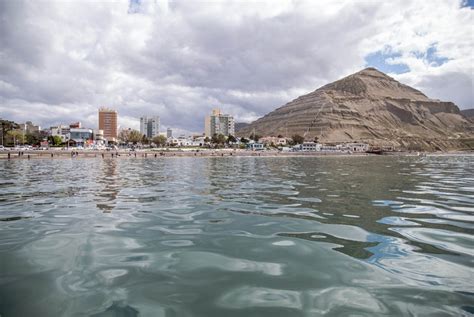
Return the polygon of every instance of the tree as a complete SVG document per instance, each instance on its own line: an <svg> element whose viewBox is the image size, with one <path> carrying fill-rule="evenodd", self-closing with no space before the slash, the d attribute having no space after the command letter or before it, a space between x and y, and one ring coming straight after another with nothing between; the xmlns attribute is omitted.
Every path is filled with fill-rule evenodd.
<svg viewBox="0 0 474 317"><path fill-rule="evenodd" d="M147 136L145 135L143 135L141 141L142 144L148 144L149 142L149 140Z"/></svg>
<svg viewBox="0 0 474 317"><path fill-rule="evenodd" d="M19 128L19 125L16 123L12 121L0 119L0 130L2 134L2 144L5 144L6 142L7 134L8 132Z"/></svg>
<svg viewBox="0 0 474 317"><path fill-rule="evenodd" d="M315 137L314 138L314 143L318 143L319 139L317 136Z"/></svg>
<svg viewBox="0 0 474 317"><path fill-rule="evenodd" d="M27 133L26 136L26 143L32 145L37 145L39 144L41 140L41 136L39 132L34 132L30 133Z"/></svg>
<svg viewBox="0 0 474 317"><path fill-rule="evenodd" d="M129 137L128 143L129 142L133 142L131 143L136 144L142 141L143 137L143 136L139 131L135 130L130 130Z"/></svg>
<svg viewBox="0 0 474 317"><path fill-rule="evenodd" d="M48 142L53 146L61 146L62 144L62 140L60 136L56 135L54 136L49 136L48 138Z"/></svg>
<svg viewBox="0 0 474 317"><path fill-rule="evenodd" d="M223 134L219 134L217 138L218 140L218 144L219 144L223 145L226 141L226 137Z"/></svg>
<svg viewBox="0 0 474 317"><path fill-rule="evenodd" d="M240 139L241 144L242 143L246 144L250 141L249 140L243 137Z"/></svg>
<svg viewBox="0 0 474 317"><path fill-rule="evenodd" d="M8 131L7 135L9 139L9 142L7 143L13 143L14 147L15 146L18 144L24 144L25 142L25 134L20 130L12 130Z"/></svg>
<svg viewBox="0 0 474 317"><path fill-rule="evenodd" d="M157 135L159 136L156 136L152 139L153 143L154 143L159 146L164 146L166 144L167 140L167 138L166 137L162 135Z"/></svg>
<svg viewBox="0 0 474 317"><path fill-rule="evenodd" d="M214 144L219 145L223 145L226 141L226 139L224 135L222 134L214 134L211 139L211 142Z"/></svg>
<svg viewBox="0 0 474 317"><path fill-rule="evenodd" d="M293 139L294 144L302 144L304 141L304 137L300 135L296 134L292 136L292 141Z"/></svg>
<svg viewBox="0 0 474 317"><path fill-rule="evenodd" d="M204 140L205 143L209 143L211 140L207 135Z"/></svg>
<svg viewBox="0 0 474 317"><path fill-rule="evenodd" d="M229 135L227 139L228 144L229 143L233 143L237 142L236 138L232 135Z"/></svg>
<svg viewBox="0 0 474 317"><path fill-rule="evenodd" d="M118 138L124 143L130 143L130 142L134 144L141 142L143 140L143 136L139 131L130 129L128 130L124 130L120 131Z"/></svg>
<svg viewBox="0 0 474 317"><path fill-rule="evenodd" d="M280 134L276 137L281 138L282 138L284 137Z"/></svg>
<svg viewBox="0 0 474 317"><path fill-rule="evenodd" d="M129 137L131 130L122 130L119 132L118 139L123 143L128 143L129 141Z"/></svg>

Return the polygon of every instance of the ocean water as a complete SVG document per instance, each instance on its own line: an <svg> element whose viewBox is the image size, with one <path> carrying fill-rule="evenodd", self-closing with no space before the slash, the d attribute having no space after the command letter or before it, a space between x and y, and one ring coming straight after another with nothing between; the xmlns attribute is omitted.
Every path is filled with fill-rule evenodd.
<svg viewBox="0 0 474 317"><path fill-rule="evenodd" d="M397 316L470 316L474 311L474 156L412 157L381 157L256 157L124 159L59 159L0 161L0 316L8 316Z"/></svg>

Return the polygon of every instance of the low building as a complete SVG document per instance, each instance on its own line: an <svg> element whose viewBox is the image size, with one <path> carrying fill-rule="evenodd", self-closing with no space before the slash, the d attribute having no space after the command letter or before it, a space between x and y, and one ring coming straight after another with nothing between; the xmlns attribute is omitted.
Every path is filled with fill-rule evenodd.
<svg viewBox="0 0 474 317"><path fill-rule="evenodd" d="M195 144L199 144L196 146L204 146L205 144L205 137L203 136L193 136L193 142L194 140Z"/></svg>
<svg viewBox="0 0 474 317"><path fill-rule="evenodd" d="M365 152L369 149L369 145L365 143L356 143L334 144L336 143L330 144L321 144L314 142L305 142L301 144L294 146L293 149L297 151L316 152L314 151L327 152Z"/></svg>
<svg viewBox="0 0 474 317"><path fill-rule="evenodd" d="M93 132L93 138L96 144L100 144L101 145L105 144L105 139L103 130L99 129L94 129Z"/></svg>
<svg viewBox="0 0 474 317"><path fill-rule="evenodd" d="M58 125L60 126L56 126L50 127L50 131L49 135L53 136L58 136L61 138L62 142L65 142L69 140L70 136L70 127L65 125Z"/></svg>
<svg viewBox="0 0 474 317"><path fill-rule="evenodd" d="M275 137L272 136L268 137L263 137L259 139L259 143L260 142L266 145L282 146L287 144L287 140L285 138L281 137Z"/></svg>
<svg viewBox="0 0 474 317"><path fill-rule="evenodd" d="M345 150L353 152L365 152L369 150L369 145L365 143L347 143L342 146L344 150Z"/></svg>
<svg viewBox="0 0 474 317"><path fill-rule="evenodd" d="M325 152L334 152L342 150L340 145L321 145L320 147L320 151Z"/></svg>
<svg viewBox="0 0 474 317"><path fill-rule="evenodd" d="M187 147L196 147L201 146L202 142L201 141L194 138L195 137L190 137L180 136L178 139L178 146Z"/></svg>
<svg viewBox="0 0 474 317"><path fill-rule="evenodd" d="M262 150L264 149L264 145L263 143L259 143L255 142L253 143L248 143L247 145L247 149L254 151L258 150Z"/></svg>
<svg viewBox="0 0 474 317"><path fill-rule="evenodd" d="M321 147L321 144L313 142L305 142L300 145L300 150L303 151L320 151Z"/></svg>
<svg viewBox="0 0 474 317"><path fill-rule="evenodd" d="M80 128L71 128L70 131L70 135L69 140L74 142L70 142L78 146L84 146L93 142L93 131L92 129Z"/></svg>

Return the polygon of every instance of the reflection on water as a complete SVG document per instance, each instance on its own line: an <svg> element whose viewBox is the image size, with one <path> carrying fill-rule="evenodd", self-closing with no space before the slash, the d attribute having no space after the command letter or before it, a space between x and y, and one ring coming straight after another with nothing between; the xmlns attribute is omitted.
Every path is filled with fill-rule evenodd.
<svg viewBox="0 0 474 317"><path fill-rule="evenodd" d="M96 179L96 183L105 185L100 189L96 192L96 196L97 208L101 210L105 213L109 213L113 210L115 206L115 202L120 189L122 187L118 178L117 171L117 161L112 159L105 159L97 175Z"/></svg>
<svg viewBox="0 0 474 317"><path fill-rule="evenodd" d="M0 316L337 316L355 314L359 316L385 316L420 315L458 316L474 313L474 231L474 158L467 156L417 158L400 157L242 158L190 158L0 161Z"/></svg>
<svg viewBox="0 0 474 317"><path fill-rule="evenodd" d="M103 312L102 312L90 315L93 317L134 317L139 316L139 311L127 305L123 304L119 302L114 302L109 308Z"/></svg>

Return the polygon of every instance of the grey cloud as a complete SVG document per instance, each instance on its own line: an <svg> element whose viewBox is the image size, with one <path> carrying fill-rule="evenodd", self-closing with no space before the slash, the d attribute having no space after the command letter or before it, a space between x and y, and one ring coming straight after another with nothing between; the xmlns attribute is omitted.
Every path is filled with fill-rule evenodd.
<svg viewBox="0 0 474 317"><path fill-rule="evenodd" d="M363 67L364 57L369 49L365 46L380 29L380 23L374 23L383 7L376 2L338 4L334 8L332 2L314 9L311 2L290 2L269 15L265 7L254 9L253 5L230 1L228 6L217 3L201 3L174 1L163 7L150 3L131 9L127 3L100 3L0 1L0 116L19 121L32 120L44 126L81 120L90 127L95 127L97 108L104 106L116 108L124 123L138 129L138 118L145 114L161 115L162 125L192 131L202 131L204 117L213 107L220 107L226 112L234 114L238 120L250 120L262 115L300 95ZM417 82L430 96L453 100L463 105L472 103L472 75L445 73L443 78L450 78L457 84L448 89L441 78L425 77ZM325 12L326 7L331 7L332 13ZM374 45L373 52L382 49Z"/></svg>
<svg viewBox="0 0 474 317"><path fill-rule="evenodd" d="M364 17L365 12L360 9L348 7L341 14L343 18L335 17L329 20L320 21L317 17L309 18L298 12L290 12L284 15L270 18L249 17L239 22L228 23L225 18L217 18L204 14L192 14L176 26L176 21L163 28L157 18L153 34L144 52L145 57L127 61L129 71L137 71L151 80L172 79L184 85L195 87L209 87L227 89L243 89L251 91L274 91L306 85L316 78L324 78L352 67L355 63L360 65L361 57L356 50L347 50L346 47L351 46L370 34L370 29L365 27ZM352 28L360 30L349 34L340 31ZM355 13L355 18L351 18L348 11Z"/></svg>
<svg viewBox="0 0 474 317"><path fill-rule="evenodd" d="M474 83L473 78L464 73L456 72L449 72L439 75L432 75L424 77L422 81L417 85L430 97L445 100L445 96L451 95L450 101L451 101L460 106L461 109L474 108Z"/></svg>

